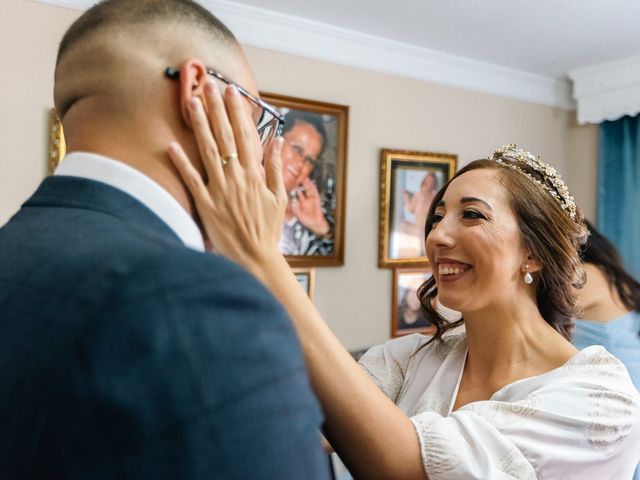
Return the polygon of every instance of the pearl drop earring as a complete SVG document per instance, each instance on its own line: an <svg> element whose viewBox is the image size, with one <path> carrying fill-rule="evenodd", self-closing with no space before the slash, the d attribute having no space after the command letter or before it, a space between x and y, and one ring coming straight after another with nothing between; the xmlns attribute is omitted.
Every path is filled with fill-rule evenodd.
<svg viewBox="0 0 640 480"><path fill-rule="evenodd" d="M526 271L524 275L524 282L529 285L533 283L533 279L532 275L528 272L529 266L530 265L525 265L525 269Z"/></svg>

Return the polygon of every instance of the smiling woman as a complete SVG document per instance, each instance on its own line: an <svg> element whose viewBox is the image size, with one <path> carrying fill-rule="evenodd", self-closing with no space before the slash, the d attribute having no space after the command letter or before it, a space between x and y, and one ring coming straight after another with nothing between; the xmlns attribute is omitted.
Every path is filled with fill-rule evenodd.
<svg viewBox="0 0 640 480"><path fill-rule="evenodd" d="M285 306L299 335L314 389L325 411L325 436L356 478L378 479L597 478L630 478L640 455L640 396L623 365L602 347L588 347L579 352L568 341L568 324L576 303L574 288L581 285L583 274L577 250L587 236L581 214L556 171L539 159L511 145L496 151L489 159L472 162L451 179L435 196L425 225L427 254L433 266L433 276L420 288L422 307L437 327L436 336L408 335L369 349L357 365L329 329L277 251L277 220L287 206L275 210L272 202L286 190L277 158L267 172L267 184L274 193L254 208L227 214L228 208L213 209L206 188L193 188L205 227L215 230L222 245L230 243L250 224L259 235L228 254L262 280ZM435 301L462 314L461 318L450 323L434 310ZM225 169L226 181L234 185L235 173ZM242 192L253 200L256 192L248 187ZM225 217L207 227L208 219ZM185 182L198 186L198 177Z"/></svg>
<svg viewBox="0 0 640 480"><path fill-rule="evenodd" d="M501 277L510 276L514 268L531 280L537 305L544 320L566 338L571 338L568 329L575 314L577 299L574 288L582 286L584 274L578 255L579 249L587 237L587 231L572 198L554 170L531 155L509 146L495 152L491 159L474 161L464 168L436 196L428 216L425 228L429 258L444 269L441 281L447 288L437 283L435 277L424 283L419 293L430 320L437 326L436 339L447 330L460 325L447 323L431 305L431 299L437 297L447 305L446 297L452 294L452 281L463 275L479 279L484 297L511 299L502 287ZM479 264L474 271L472 264L446 259L447 243L451 241L451 228L465 231L456 231L471 248L477 251L475 261ZM464 302L479 301L476 291L467 289ZM457 276L445 275L455 265L463 272Z"/></svg>

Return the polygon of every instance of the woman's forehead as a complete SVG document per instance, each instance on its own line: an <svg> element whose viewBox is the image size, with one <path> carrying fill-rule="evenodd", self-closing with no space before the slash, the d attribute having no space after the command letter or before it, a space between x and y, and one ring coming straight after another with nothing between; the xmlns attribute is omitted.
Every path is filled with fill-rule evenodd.
<svg viewBox="0 0 640 480"><path fill-rule="evenodd" d="M508 204L508 200L502 183L501 183L498 170L485 168L483 169L477 169L466 172L452 180L447 189L443 197L443 201L447 204L453 203L455 204L459 203L461 198L469 197L474 198L478 198L493 205Z"/></svg>

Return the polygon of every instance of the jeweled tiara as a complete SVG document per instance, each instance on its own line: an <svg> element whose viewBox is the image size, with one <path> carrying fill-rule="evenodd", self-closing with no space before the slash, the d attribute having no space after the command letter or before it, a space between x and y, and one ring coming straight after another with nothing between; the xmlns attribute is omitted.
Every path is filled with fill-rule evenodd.
<svg viewBox="0 0 640 480"><path fill-rule="evenodd" d="M511 168L521 173L529 178L549 193L560 205L563 210L566 211L572 220L576 219L577 211L576 204L567 187L560 175L553 167L542 161L540 157L536 157L530 153L518 148L516 144L510 144L496 150L489 159L496 162L505 167ZM540 175L541 179L536 178L522 167L521 164L525 164ZM515 163L508 163L503 160L508 160Z"/></svg>

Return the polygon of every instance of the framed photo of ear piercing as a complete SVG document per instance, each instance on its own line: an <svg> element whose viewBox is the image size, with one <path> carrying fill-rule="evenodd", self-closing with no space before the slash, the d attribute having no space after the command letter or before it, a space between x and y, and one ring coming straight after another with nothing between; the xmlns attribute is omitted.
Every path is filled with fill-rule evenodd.
<svg viewBox="0 0 640 480"><path fill-rule="evenodd" d="M431 334L435 331L435 327L430 323L422 309L417 293L419 288L432 274L430 268L414 269L394 269L393 274L391 336L396 337L413 333Z"/></svg>
<svg viewBox="0 0 640 480"><path fill-rule="evenodd" d="M440 189L455 173L457 164L457 155L433 153L383 149L381 153L380 168L379 237L379 267L418 267L426 265L427 259L424 249L424 232L426 217L434 197Z"/></svg>
<svg viewBox="0 0 640 480"><path fill-rule="evenodd" d="M66 145L62 125L54 108L49 111L48 133L48 149L47 147L48 157L47 161L48 167L48 173L50 176L60 163L66 152Z"/></svg>
<svg viewBox="0 0 640 480"><path fill-rule="evenodd" d="M343 264L347 136L349 107L345 106L261 92L261 98L274 107L284 116L285 124L281 134L285 140L282 149L282 162L284 183L288 194L288 201L279 248L292 267L338 266Z"/></svg>
<svg viewBox="0 0 640 480"><path fill-rule="evenodd" d="M315 282L315 269L311 268L293 268L292 270L296 278L301 286L305 291L312 301L314 296Z"/></svg>

